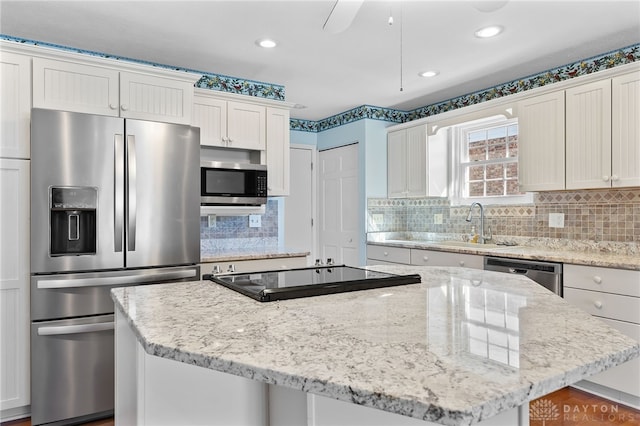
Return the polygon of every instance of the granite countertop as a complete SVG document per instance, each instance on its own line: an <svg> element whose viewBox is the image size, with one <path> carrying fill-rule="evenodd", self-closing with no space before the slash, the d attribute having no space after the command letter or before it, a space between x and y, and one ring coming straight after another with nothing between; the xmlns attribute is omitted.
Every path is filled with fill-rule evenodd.
<svg viewBox="0 0 640 426"><path fill-rule="evenodd" d="M279 258L296 257L305 257L311 252L279 246L273 246L250 247L231 249L210 250L206 252L201 252L201 263L237 261L265 259Z"/></svg>
<svg viewBox="0 0 640 426"><path fill-rule="evenodd" d="M640 255L632 250L625 251L601 250L594 243L593 247L586 248L582 245L575 248L559 245L555 246L551 245L547 246L539 245L534 246L524 245L508 246L492 244L488 245L464 243L460 241L454 242L450 241L429 241L394 239L386 240L368 240L367 244L397 247L422 249L481 255L487 255L508 258L545 261L633 270L640 270Z"/></svg>
<svg viewBox="0 0 640 426"><path fill-rule="evenodd" d="M447 425L469 425L518 406L640 355L640 344L618 332L527 278L494 272L468 269L386 265L369 268L398 274L421 273L422 283L395 287L265 303L258 302L212 282L204 281L119 288L111 291L117 308L121 310L147 353L211 369Z"/></svg>

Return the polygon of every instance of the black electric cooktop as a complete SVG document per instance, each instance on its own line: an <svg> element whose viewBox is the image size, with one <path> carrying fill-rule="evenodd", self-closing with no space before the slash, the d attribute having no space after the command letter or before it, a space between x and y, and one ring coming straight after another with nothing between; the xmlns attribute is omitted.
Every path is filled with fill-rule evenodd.
<svg viewBox="0 0 640 426"><path fill-rule="evenodd" d="M262 302L306 297L329 294L418 283L422 281L419 274L404 275L398 275L342 265L327 265L285 270L248 273L241 273L217 275L207 274L202 277L206 280L210 280Z"/></svg>

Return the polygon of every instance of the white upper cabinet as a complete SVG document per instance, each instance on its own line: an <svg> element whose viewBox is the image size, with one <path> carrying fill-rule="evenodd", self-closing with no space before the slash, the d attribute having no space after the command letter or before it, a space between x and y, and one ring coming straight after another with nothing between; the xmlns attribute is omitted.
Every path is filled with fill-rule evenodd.
<svg viewBox="0 0 640 426"><path fill-rule="evenodd" d="M542 191L561 190L565 188L565 96L564 91L559 91L526 99L518 103L517 108L519 132L518 161L519 185L521 191Z"/></svg>
<svg viewBox="0 0 640 426"><path fill-rule="evenodd" d="M614 187L640 186L640 72L636 72L612 78L612 134L611 165L612 169L611 184Z"/></svg>
<svg viewBox="0 0 640 426"><path fill-rule="evenodd" d="M201 145L205 146L257 150L266 150L266 107L258 104L248 103L217 97L215 93L209 93L205 91L198 91L194 97L193 117L192 124L201 128Z"/></svg>
<svg viewBox="0 0 640 426"><path fill-rule="evenodd" d="M285 196L290 194L290 161L289 157L290 153L290 113L288 109L280 108L266 107L266 129L267 133L266 142L266 161L268 172L268 192L269 196Z"/></svg>
<svg viewBox="0 0 640 426"><path fill-rule="evenodd" d="M189 81L160 77L139 73L120 71L110 68L64 61L37 58L33 58L33 106L37 108L53 109L165 122L184 124L190 124L193 101L193 83Z"/></svg>
<svg viewBox="0 0 640 426"><path fill-rule="evenodd" d="M566 143L567 163L566 189L586 189L636 186L640 185L640 73L636 72L579 86L567 90L567 107L566 111L567 133Z"/></svg>
<svg viewBox="0 0 640 426"><path fill-rule="evenodd" d="M9 158L28 159L30 155L30 121L31 99L31 57L0 51L0 118L1 122L0 129L0 157Z"/></svg>
<svg viewBox="0 0 640 426"><path fill-rule="evenodd" d="M389 132L387 144L388 152L388 198L423 197L427 196L427 149L426 126L422 125L400 130Z"/></svg>
<svg viewBox="0 0 640 426"><path fill-rule="evenodd" d="M571 88L566 90L566 189L579 189L611 187L611 80L607 79Z"/></svg>
<svg viewBox="0 0 640 426"><path fill-rule="evenodd" d="M227 117L228 147L258 150L264 150L266 147L266 109L264 106L232 101L227 102Z"/></svg>

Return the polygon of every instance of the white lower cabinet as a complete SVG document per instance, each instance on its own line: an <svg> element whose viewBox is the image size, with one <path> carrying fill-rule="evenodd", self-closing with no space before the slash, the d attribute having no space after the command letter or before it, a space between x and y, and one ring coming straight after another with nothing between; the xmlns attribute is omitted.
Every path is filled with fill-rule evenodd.
<svg viewBox="0 0 640 426"><path fill-rule="evenodd" d="M477 255L438 251L419 249L411 249L411 264L414 265L431 266L464 267L478 269L483 269L483 256Z"/></svg>
<svg viewBox="0 0 640 426"><path fill-rule="evenodd" d="M0 420L6 420L28 413L30 401L30 306L29 291L30 257L29 252L30 242L29 219L30 215L29 160L0 159L0 236L0 312L0 375L2 383L0 390Z"/></svg>
<svg viewBox="0 0 640 426"><path fill-rule="evenodd" d="M369 244L367 247L367 265L384 264L410 264L411 255L410 253L410 249L397 247L374 245Z"/></svg>
<svg viewBox="0 0 640 426"><path fill-rule="evenodd" d="M265 259L235 261L225 261L200 263L200 271L201 275L211 273L216 265L223 272L230 272L230 266L232 266L234 271L239 273L250 272L299 268L307 266L307 256L296 256L294 257L271 258Z"/></svg>
<svg viewBox="0 0 640 426"><path fill-rule="evenodd" d="M640 271L635 271L565 264L564 269L564 298L570 303L601 319L612 327L640 342ZM580 382L586 389L636 407L640 405L640 371L640 359L636 359L606 371L590 378L586 381Z"/></svg>
<svg viewBox="0 0 640 426"><path fill-rule="evenodd" d="M384 264L401 264L425 266L465 267L469 268L480 269L484 269L483 256L477 255L433 250L406 248L369 244L367 247L367 265Z"/></svg>

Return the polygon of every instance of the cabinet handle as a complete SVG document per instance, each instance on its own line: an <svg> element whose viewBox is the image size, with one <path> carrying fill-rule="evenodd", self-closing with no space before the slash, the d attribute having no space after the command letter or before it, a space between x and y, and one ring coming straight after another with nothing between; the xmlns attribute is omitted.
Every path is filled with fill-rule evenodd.
<svg viewBox="0 0 640 426"><path fill-rule="evenodd" d="M594 307L598 309L601 309L603 306L602 302L598 301L594 302Z"/></svg>
<svg viewBox="0 0 640 426"><path fill-rule="evenodd" d="M117 109L117 105L113 104L109 104L109 108L112 110L116 110Z"/></svg>
<svg viewBox="0 0 640 426"><path fill-rule="evenodd" d="M429 257L427 256L423 256L423 259L425 262L429 260Z"/></svg>
<svg viewBox="0 0 640 426"><path fill-rule="evenodd" d="M227 138L227 143L230 144L232 143L232 139L231 138Z"/></svg>
<svg viewBox="0 0 640 426"><path fill-rule="evenodd" d="M123 111L127 111L128 110L128 106L126 104L122 104L121 106L121 110Z"/></svg>
<svg viewBox="0 0 640 426"><path fill-rule="evenodd" d="M459 265L462 266L466 265L465 264L465 262L463 261L459 261Z"/></svg>
<svg viewBox="0 0 640 426"><path fill-rule="evenodd" d="M607 181L609 181L609 176L605 175L603 175L602 178L602 180L606 182Z"/></svg>
<svg viewBox="0 0 640 426"><path fill-rule="evenodd" d="M616 181L620 179L619 178L617 175L612 175L611 178L612 181Z"/></svg>
<svg viewBox="0 0 640 426"><path fill-rule="evenodd" d="M595 276L594 275L593 280L596 284L601 284L602 282L602 278L599 276Z"/></svg>
<svg viewBox="0 0 640 426"><path fill-rule="evenodd" d="M388 256L388 252L384 251L386 252L383 253L385 257Z"/></svg>

